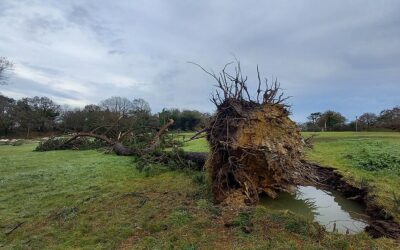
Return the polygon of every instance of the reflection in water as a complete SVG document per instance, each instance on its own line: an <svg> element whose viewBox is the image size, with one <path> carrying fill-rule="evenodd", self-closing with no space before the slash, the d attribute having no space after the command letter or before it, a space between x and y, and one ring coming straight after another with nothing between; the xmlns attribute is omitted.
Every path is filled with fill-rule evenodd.
<svg viewBox="0 0 400 250"><path fill-rule="evenodd" d="M261 200L261 204L271 209L278 210L289 210L295 213L303 216L307 219L316 221L325 227L327 231L332 231L336 222L337 232L345 233L348 228L349 233L355 233L363 231L367 224L367 217L364 213L364 207L355 201L349 200L340 195L340 193L321 190L311 186L298 186L295 196L287 193L280 193L277 199L265 198Z"/></svg>

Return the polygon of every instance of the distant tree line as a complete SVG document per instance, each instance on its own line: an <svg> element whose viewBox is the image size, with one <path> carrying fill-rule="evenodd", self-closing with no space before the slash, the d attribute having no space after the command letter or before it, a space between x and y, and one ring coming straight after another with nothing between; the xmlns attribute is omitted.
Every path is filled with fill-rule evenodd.
<svg viewBox="0 0 400 250"><path fill-rule="evenodd" d="M0 94L0 136L8 136L17 134L24 137L30 137L34 134L52 132L52 133L81 132L91 131L97 127L111 124L121 116L128 118L123 121L131 124L122 124L120 125L139 126L153 126L164 125L169 119L173 119L175 122L171 129L179 131L192 131L204 128L210 115L196 110L182 110L174 108L168 109L165 108L160 112L153 114L148 102L140 98L131 100L123 97L111 97L102 101L97 104L91 104L81 108L76 108L62 107L47 97L27 97L16 100ZM369 113L364 113L355 120L348 122L341 113L330 110L323 112L319 112L311 113L307 122L300 124L301 130L306 131L364 131L389 130L400 131L400 107L398 106L391 109L382 110L379 114Z"/></svg>
<svg viewBox="0 0 400 250"><path fill-rule="evenodd" d="M205 127L207 120L212 116L208 113L202 113L196 110L184 110L182 111L178 109L163 109L158 115L161 123L163 124L170 119L172 119L176 122L172 125L172 129L186 131L192 131L201 129Z"/></svg>
<svg viewBox="0 0 400 250"><path fill-rule="evenodd" d="M122 122L130 124L121 124L121 126L127 125L132 126L151 126L156 127L165 124L170 118L174 119L175 123L172 129L186 131L200 129L204 127L209 115L195 110L163 109L160 113L152 114L150 106L148 102L140 98L131 100L123 97L111 97L102 101L97 104L91 104L81 108L76 108L62 107L48 97L28 97L17 100L0 94L0 136L9 136L17 134L24 137L32 137L33 134L42 133L48 133L85 132L90 131L100 126L109 125L113 124L121 116L125 117Z"/></svg>
<svg viewBox="0 0 400 250"><path fill-rule="evenodd" d="M323 112L318 112L312 113L307 117L308 121L299 125L303 131L372 131L385 130L400 131L400 106L397 106L391 109L386 109L377 114L369 112L363 114L353 121L347 122L347 120L341 113L330 110Z"/></svg>

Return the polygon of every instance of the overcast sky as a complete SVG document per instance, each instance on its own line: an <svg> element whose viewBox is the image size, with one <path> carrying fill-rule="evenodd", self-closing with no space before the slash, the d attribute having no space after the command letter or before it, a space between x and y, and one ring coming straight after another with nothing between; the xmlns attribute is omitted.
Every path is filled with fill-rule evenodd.
<svg viewBox="0 0 400 250"><path fill-rule="evenodd" d="M277 76L290 99L295 121L305 121L308 113L330 109L341 112L349 119L368 111L377 112L400 104L400 1L248 1L216 0L204 1L162 0L72 1L32 1L0 0L0 56L9 57L16 65L8 86L0 86L1 94L17 98L28 96L47 96L62 104L77 106L94 103L111 96L147 99L154 112L166 107L188 108L211 112L214 108L209 99L214 83L209 77L186 61L194 61L209 69L219 70L235 56L241 60L244 72L250 77L250 85L255 86L256 67L257 63L263 75L269 78Z"/></svg>

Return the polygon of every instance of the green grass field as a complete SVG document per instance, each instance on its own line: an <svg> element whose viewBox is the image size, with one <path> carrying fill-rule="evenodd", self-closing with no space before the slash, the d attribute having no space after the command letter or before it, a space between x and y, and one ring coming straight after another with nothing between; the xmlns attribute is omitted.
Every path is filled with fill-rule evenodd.
<svg viewBox="0 0 400 250"><path fill-rule="evenodd" d="M392 249L399 247L392 240L384 239L373 240L364 233L353 235L341 235L322 231L318 225L286 211L272 211L260 206L243 211L239 216L232 218L233 227L224 227L224 209L212 204L207 184L203 182L198 173L187 171L172 171L156 165L147 173L137 171L133 158L112 155L93 150L79 151L72 150L45 152L32 152L36 144L32 143L19 146L0 146L0 248L9 249L209 249L371 249ZM361 162L356 156L378 151L389 152L397 157L400 153L400 133L320 133L315 139L315 147L306 154L308 159L338 168L349 179L358 184L363 183L372 186L375 193L382 204L399 218L399 211L395 204L392 193L400 194L399 169L380 163L384 169L370 171L361 167L369 165ZM186 143L185 150L196 151L207 151L207 145L204 139ZM251 233L243 232L242 227L250 224L254 225ZM191 135L185 134L186 139Z"/></svg>

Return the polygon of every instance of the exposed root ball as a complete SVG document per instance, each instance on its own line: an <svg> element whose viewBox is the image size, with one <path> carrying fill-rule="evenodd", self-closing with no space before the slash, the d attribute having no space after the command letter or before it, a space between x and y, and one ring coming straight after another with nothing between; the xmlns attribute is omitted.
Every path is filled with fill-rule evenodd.
<svg viewBox="0 0 400 250"><path fill-rule="evenodd" d="M216 202L221 202L233 193L237 194L238 189L245 197L244 202L249 204L258 202L260 193L264 192L271 197L275 197L278 191L286 191L290 192L294 190L294 184L299 182L302 172L301 156L304 142L301 137L300 132L295 123L288 118L289 113L284 103L287 99L281 91L280 85L276 79L269 83L266 78L263 82L257 65L258 88L255 96L251 96L246 82L248 78L242 74L241 64L237 59L233 70L229 70L232 63L228 63L218 74L208 71L199 65L195 64L217 81L217 89L210 99L217 106L217 111L206 130L208 139L211 149L211 153L208 160L208 166L211 172L213 194Z"/></svg>
<svg viewBox="0 0 400 250"><path fill-rule="evenodd" d="M300 160L302 155L303 143L300 133L295 123L289 119L288 112L282 104L262 104L232 99L228 99L218 107L217 112L213 118L208 133L208 140L211 146L211 153L208 163L211 170L214 197L216 202L221 202L228 196L233 189L240 188L246 197L245 203L253 203L258 201L258 195L263 192L274 198L277 191L293 191L294 179L299 177Z"/></svg>

